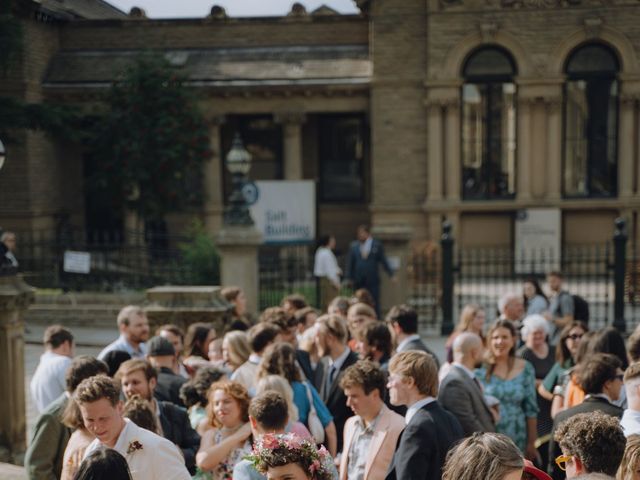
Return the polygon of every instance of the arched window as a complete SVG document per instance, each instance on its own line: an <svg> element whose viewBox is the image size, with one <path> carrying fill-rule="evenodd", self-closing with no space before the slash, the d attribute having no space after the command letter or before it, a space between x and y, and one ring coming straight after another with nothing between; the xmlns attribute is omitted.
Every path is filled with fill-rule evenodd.
<svg viewBox="0 0 640 480"><path fill-rule="evenodd" d="M568 58L565 68L567 79L565 87L564 130L564 195L570 197L610 197L617 195L617 147L618 125L618 95L619 87L617 77L619 65L616 55L606 46L599 44L587 44L576 49Z"/></svg>
<svg viewBox="0 0 640 480"><path fill-rule="evenodd" d="M463 71L461 136L462 140L462 189L464 199L496 199L513 197L515 193L516 141L516 87L513 79L517 72L513 59L504 49L494 46L480 48L470 55L464 65Z"/></svg>

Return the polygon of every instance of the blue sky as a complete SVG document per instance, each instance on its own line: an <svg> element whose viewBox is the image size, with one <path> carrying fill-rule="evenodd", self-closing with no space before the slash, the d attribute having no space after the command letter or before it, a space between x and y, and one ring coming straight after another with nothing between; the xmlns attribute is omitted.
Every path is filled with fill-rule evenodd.
<svg viewBox="0 0 640 480"><path fill-rule="evenodd" d="M285 15L290 9L295 0L106 0L127 13L133 5L143 8L146 12L148 17L153 18L202 17L207 15L214 4L222 6L226 9L228 15L236 17L245 16L278 16ZM310 11L324 4L342 13L359 13L354 0L297 0Z"/></svg>

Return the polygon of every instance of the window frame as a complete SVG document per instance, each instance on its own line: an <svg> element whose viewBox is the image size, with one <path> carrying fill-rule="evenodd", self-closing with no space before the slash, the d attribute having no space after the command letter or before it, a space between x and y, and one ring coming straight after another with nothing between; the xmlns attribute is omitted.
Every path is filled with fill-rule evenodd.
<svg viewBox="0 0 640 480"><path fill-rule="evenodd" d="M460 179L461 199L466 202L473 201L489 201L512 200L517 196L517 174L518 130L518 86L515 80L518 73L517 65L513 56L507 49L499 45L492 44L481 46L471 51L464 60L461 73L463 82L460 88L460 102L459 106L460 128L460 166L461 174ZM464 85L486 85L488 93L487 107L483 114L485 129L482 136L483 146L490 144L493 131L491 127L492 123L490 114L488 116L491 93L491 87L497 84L503 86L506 82L513 84L515 89L514 95L515 117L514 121L515 133L515 150L516 162L513 181L516 186L513 192L505 195L495 196L488 193L470 196L466 194L464 182L465 156L463 129L465 120L464 111ZM502 54L509 63L512 70L511 74L500 73L496 74L469 75L465 72L472 58L485 50L494 50ZM491 177L491 165L483 150L480 169L482 181L485 185Z"/></svg>
<svg viewBox="0 0 640 480"><path fill-rule="evenodd" d="M562 198L571 200L578 199L614 199L619 197L619 177L617 169L619 164L620 97L620 58L616 51L608 45L601 42L585 42L572 49L565 59L563 70L565 79L563 83L562 116L562 140L561 144L562 152L562 176L561 180ZM588 81L595 79L612 79L616 84L615 113L612 118L615 122L615 137L613 141L613 148L616 170L611 194L593 193L591 186L592 171L591 162L591 139L587 138L587 149L586 170L583 174L587 185L587 193L583 194L575 193L567 193L566 182L567 167L569 160L567 155L568 103L568 90L569 82ZM592 46L597 46L607 51L612 57L616 63L617 71L613 74L603 71L599 72L595 71L582 73L568 73L569 63L580 50ZM589 125L586 126L587 130L593 130L590 126L592 115L589 113Z"/></svg>

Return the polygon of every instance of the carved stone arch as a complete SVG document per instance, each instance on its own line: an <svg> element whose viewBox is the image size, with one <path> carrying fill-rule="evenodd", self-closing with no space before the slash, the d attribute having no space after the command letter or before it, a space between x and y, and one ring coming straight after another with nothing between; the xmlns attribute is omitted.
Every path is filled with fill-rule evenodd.
<svg viewBox="0 0 640 480"><path fill-rule="evenodd" d="M516 38L510 34L496 29L486 29L481 27L481 32L472 34L466 37L448 52L439 78L448 79L461 78L463 65L469 54L476 49L485 46L496 45L501 47L508 51L513 57L519 77L528 77L533 75L534 68L529 56Z"/></svg>
<svg viewBox="0 0 640 480"><path fill-rule="evenodd" d="M600 42L612 48L617 55L620 61L621 73L630 74L639 74L640 70L639 63L633 47L628 38L621 33L607 26L599 26L596 31L583 27L564 39L554 50L550 57L548 72L549 76L560 76L564 75L564 66L569 56L574 49L582 44L592 42Z"/></svg>

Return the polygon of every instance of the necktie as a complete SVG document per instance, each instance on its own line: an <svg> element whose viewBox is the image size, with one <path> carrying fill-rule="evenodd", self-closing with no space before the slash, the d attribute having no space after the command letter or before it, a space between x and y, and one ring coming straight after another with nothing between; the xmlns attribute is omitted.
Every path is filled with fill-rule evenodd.
<svg viewBox="0 0 640 480"><path fill-rule="evenodd" d="M327 378L326 390L327 394L331 388L334 378L336 370L334 365L333 364L330 368Z"/></svg>

